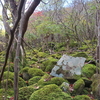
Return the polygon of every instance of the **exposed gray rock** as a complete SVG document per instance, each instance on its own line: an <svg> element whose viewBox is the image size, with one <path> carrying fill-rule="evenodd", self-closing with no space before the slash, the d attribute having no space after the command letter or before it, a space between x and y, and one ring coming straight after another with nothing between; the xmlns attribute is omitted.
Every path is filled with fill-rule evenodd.
<svg viewBox="0 0 100 100"><path fill-rule="evenodd" d="M58 77L63 77L77 75L81 75L81 70L84 65L84 63L86 59L87 58L79 57L75 57L69 56L65 54L64 54L57 63L52 70L50 74L50 75Z"/></svg>

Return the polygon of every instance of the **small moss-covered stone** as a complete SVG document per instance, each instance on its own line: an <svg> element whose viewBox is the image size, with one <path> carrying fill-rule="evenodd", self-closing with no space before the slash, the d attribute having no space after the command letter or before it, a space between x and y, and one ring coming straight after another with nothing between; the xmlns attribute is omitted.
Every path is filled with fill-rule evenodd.
<svg viewBox="0 0 100 100"><path fill-rule="evenodd" d="M88 78L91 78L93 74L97 73L96 72L96 66L92 64L87 64L83 66L82 71L82 75Z"/></svg>
<svg viewBox="0 0 100 100"><path fill-rule="evenodd" d="M34 92L31 96L29 100L72 100L70 96L66 93L62 92L62 91L57 85L53 84L49 85L47 85L40 89Z"/></svg>
<svg viewBox="0 0 100 100"><path fill-rule="evenodd" d="M85 95L78 95L74 97L73 100L91 100L91 98L89 96Z"/></svg>
<svg viewBox="0 0 100 100"><path fill-rule="evenodd" d="M44 73L41 69L35 68L30 68L28 71L28 72L31 77L38 76L43 76L44 74Z"/></svg>
<svg viewBox="0 0 100 100"><path fill-rule="evenodd" d="M36 76L34 77L30 79L29 78L28 84L31 85L37 83L41 78L41 76Z"/></svg>
<svg viewBox="0 0 100 100"><path fill-rule="evenodd" d="M73 94L80 94L82 92L85 85L84 81L81 79L77 80L74 84L73 88L74 88Z"/></svg>
<svg viewBox="0 0 100 100"><path fill-rule="evenodd" d="M31 86L27 86L29 87L23 87L19 89L19 98L18 96L19 100L29 100L29 98L31 95L36 89L35 89Z"/></svg>

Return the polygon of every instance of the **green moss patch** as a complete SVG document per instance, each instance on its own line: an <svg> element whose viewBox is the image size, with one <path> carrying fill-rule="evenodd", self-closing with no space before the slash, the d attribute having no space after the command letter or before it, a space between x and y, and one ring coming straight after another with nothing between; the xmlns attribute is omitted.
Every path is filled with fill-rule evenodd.
<svg viewBox="0 0 100 100"><path fill-rule="evenodd" d="M83 66L82 71L82 76L84 76L88 78L91 78L94 73L95 75L96 71L96 66L91 64L87 64Z"/></svg>
<svg viewBox="0 0 100 100"><path fill-rule="evenodd" d="M91 98L89 96L85 95L78 95L74 97L73 100L91 100Z"/></svg>
<svg viewBox="0 0 100 100"><path fill-rule="evenodd" d="M44 74L44 73L41 69L35 68L30 68L28 71L28 72L31 77L38 76L43 76Z"/></svg>
<svg viewBox="0 0 100 100"><path fill-rule="evenodd" d="M80 94L82 92L85 85L84 81L81 79L77 80L74 84L73 88L74 88L73 94Z"/></svg>
<svg viewBox="0 0 100 100"><path fill-rule="evenodd" d="M70 96L66 93L62 92L62 91L57 85L53 84L49 85L47 85L40 89L34 92L31 96L29 100L72 100Z"/></svg>
<svg viewBox="0 0 100 100"><path fill-rule="evenodd" d="M41 76L36 76L32 78L28 81L29 86L30 85L37 83L41 78Z"/></svg>

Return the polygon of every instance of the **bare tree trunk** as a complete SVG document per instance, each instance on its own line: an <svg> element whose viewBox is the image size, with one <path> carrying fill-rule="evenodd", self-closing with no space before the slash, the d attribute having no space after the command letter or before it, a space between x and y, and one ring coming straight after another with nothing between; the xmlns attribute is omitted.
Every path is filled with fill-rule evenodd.
<svg viewBox="0 0 100 100"><path fill-rule="evenodd" d="M27 29L27 26L29 18L34 11L36 7L37 7L41 0L34 0L31 5L27 11L22 17L20 22L19 31L18 40L17 44L16 53L14 64L14 74L15 72L14 77L14 100L18 100L18 78L19 64L19 60L20 50L20 46L22 42L22 39Z"/></svg>

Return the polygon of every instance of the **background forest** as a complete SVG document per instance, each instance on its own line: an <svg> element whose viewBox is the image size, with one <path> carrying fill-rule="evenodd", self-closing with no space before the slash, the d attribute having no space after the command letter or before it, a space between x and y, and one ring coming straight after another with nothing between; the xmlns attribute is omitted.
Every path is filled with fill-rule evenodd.
<svg viewBox="0 0 100 100"><path fill-rule="evenodd" d="M29 1L25 0L4 0L4 2L0 1L2 8L2 16L0 16L0 19L3 24L4 28L3 29L1 23L0 36L0 96L1 100L81 100L79 99L86 100L100 100L100 78L99 80L100 74L100 53L99 55L100 49L100 0L73 0L69 3L65 0L42 0L44 1L38 0ZM54 77L50 75L51 70L57 62L62 56L64 53L70 56L77 57L82 57L86 58L85 65L83 66L81 75L75 75L72 77Z"/></svg>

